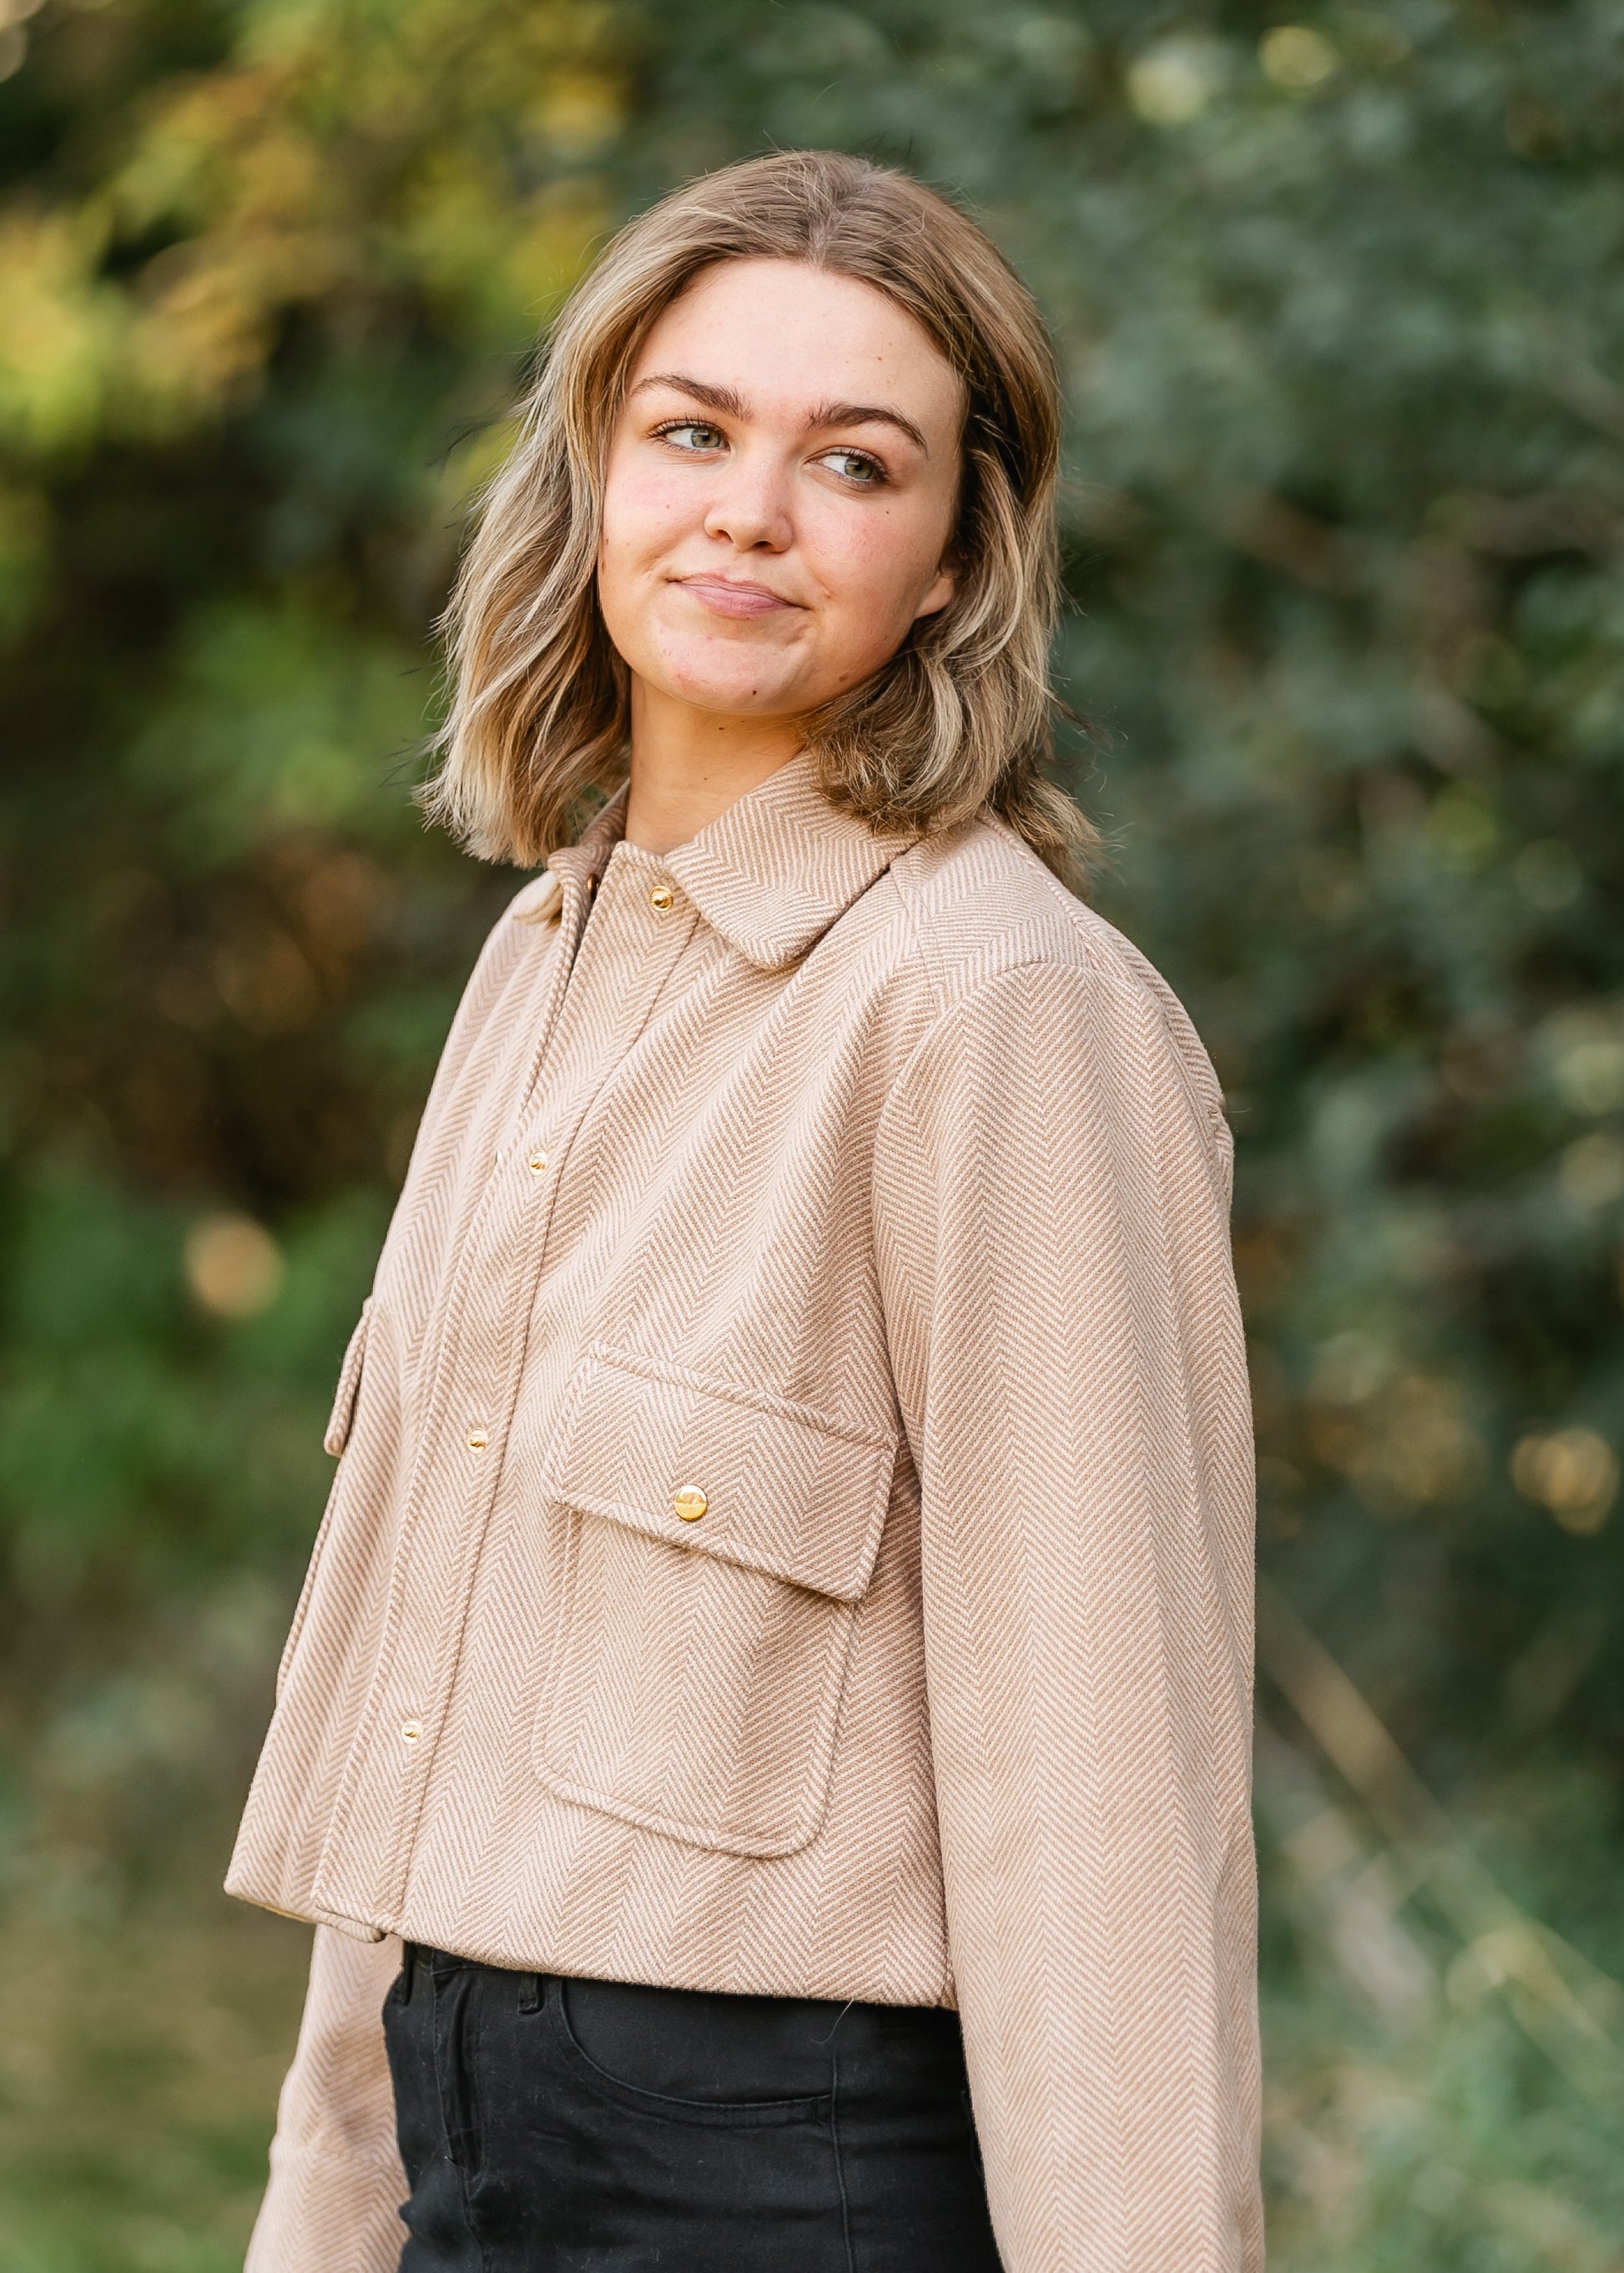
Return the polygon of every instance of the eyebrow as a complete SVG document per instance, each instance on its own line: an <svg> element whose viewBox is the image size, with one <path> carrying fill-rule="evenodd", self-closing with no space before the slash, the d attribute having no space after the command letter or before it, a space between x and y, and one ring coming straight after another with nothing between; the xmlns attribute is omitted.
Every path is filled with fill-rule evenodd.
<svg viewBox="0 0 1624 2273"><path fill-rule="evenodd" d="M812 415L810 424L813 429L842 427L859 424L877 424L891 426L911 439L925 455L929 454L926 438L917 424L897 409L882 405L867 405L846 402L835 402L820 405Z"/></svg>
<svg viewBox="0 0 1624 2273"><path fill-rule="evenodd" d="M929 455L929 445L921 427L893 407L830 401L816 407L808 421L808 431L862 424L885 424L903 433L926 455ZM733 388L706 382L688 374L670 372L652 374L637 383L633 394L660 386L685 394L710 409L738 418L748 416L744 398Z"/></svg>

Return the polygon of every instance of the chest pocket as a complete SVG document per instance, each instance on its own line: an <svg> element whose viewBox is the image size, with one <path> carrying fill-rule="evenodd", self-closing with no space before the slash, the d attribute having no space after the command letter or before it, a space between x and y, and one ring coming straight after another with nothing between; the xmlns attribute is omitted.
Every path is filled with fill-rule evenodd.
<svg viewBox="0 0 1624 2273"><path fill-rule="evenodd" d="M366 1347L373 1313L374 1297L366 1298L344 1353L323 1442L325 1451L341 1459L349 1441L365 1364ZM339 1480L335 1478L330 1489L294 1616L281 1657L275 1680L275 1697L280 1700L308 1613L319 1568L329 1535L339 1493Z"/></svg>
<svg viewBox="0 0 1624 2273"><path fill-rule="evenodd" d="M544 1482L547 1500L568 1527L563 1581L538 1718L533 1761L542 1781L560 1797L699 1846L759 1857L793 1853L814 1837L825 1802L852 1624L869 1581L885 1519L897 1449L895 1432L852 1430L804 1407L594 1343L573 1375Z"/></svg>

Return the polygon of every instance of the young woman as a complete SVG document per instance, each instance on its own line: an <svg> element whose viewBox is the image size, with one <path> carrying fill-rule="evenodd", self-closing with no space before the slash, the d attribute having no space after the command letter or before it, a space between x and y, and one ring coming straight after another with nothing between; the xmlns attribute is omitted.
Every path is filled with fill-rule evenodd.
<svg viewBox="0 0 1624 2273"><path fill-rule="evenodd" d="M327 1444L341 1458L228 1884L240 1896L317 1923L312 1986L250 2262L254 2273L1236 2273L1260 2263L1249 1747L1251 1437L1226 1228L1229 1144L1214 1075L1179 1006L1141 956L1065 888L1090 832L1046 778L1058 400L1053 359L1030 297L973 223L909 178L846 157L799 152L701 179L623 230L563 314L455 600L456 696L432 804L479 854L545 870L520 891L484 950L447 1046L373 1289L345 1360ZM576 843L568 821L593 791L607 796Z"/></svg>

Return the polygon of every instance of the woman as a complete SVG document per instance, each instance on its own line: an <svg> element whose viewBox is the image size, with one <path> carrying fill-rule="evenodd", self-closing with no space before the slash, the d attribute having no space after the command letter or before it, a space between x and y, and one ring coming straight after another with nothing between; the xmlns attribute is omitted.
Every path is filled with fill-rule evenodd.
<svg viewBox="0 0 1624 2273"><path fill-rule="evenodd" d="M480 854L545 867L495 928L455 1021L335 1404L327 1446L342 1455L229 1883L238 1895L318 1923L312 1986L250 2263L258 2273L679 2269L679 2273L1207 2273L1259 2264L1249 1727L1250 1431L1226 1229L1229 1147L1215 1082L1190 1025L1156 973L1061 882L1089 841L1082 817L1046 779L1058 390L1031 299L972 223L908 178L843 156L800 152L696 182L625 229L564 313L455 600L456 694L432 805ZM609 794L576 844L567 820L590 791Z"/></svg>

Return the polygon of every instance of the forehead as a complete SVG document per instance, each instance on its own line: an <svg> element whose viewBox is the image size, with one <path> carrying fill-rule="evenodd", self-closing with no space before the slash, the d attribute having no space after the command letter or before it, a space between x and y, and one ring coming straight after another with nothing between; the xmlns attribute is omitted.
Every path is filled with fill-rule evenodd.
<svg viewBox="0 0 1624 2273"><path fill-rule="evenodd" d="M749 259L720 263L706 270L656 319L633 369L632 384L655 372L674 371L738 392L755 414L774 416L830 402L893 403L928 430L956 431L965 403L959 378L921 324L886 294L864 281L795 261Z"/></svg>

